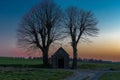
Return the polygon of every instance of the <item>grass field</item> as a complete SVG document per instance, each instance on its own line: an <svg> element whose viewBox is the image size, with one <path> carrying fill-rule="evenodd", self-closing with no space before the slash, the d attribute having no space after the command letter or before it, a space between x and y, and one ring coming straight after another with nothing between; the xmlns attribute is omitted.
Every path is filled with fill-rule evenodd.
<svg viewBox="0 0 120 80"><path fill-rule="evenodd" d="M0 65L7 64L20 64L25 65L23 64L27 65L31 65L42 64L42 61L38 59L30 59L16 58L10 58L4 57L0 57Z"/></svg>
<svg viewBox="0 0 120 80"><path fill-rule="evenodd" d="M30 59L16 58L12 58L0 57L0 66L6 67L10 66L17 67L42 67L42 66L41 63L42 65L42 60L36 59Z"/></svg>
<svg viewBox="0 0 120 80"><path fill-rule="evenodd" d="M1 57L0 60L0 66L16 66L20 67L18 66L22 67L20 66L25 67L31 67L29 66L34 67L41 67L42 61L43 60L35 59L36 60L31 59L27 59L15 58L11 58ZM109 69L116 70L120 70L120 64L108 63L94 63L82 62L78 62L78 68L83 69Z"/></svg>
<svg viewBox="0 0 120 80"><path fill-rule="evenodd" d="M52 70L42 69L44 70L32 71L0 71L0 80L60 80L66 78L66 77L71 75L73 73L69 71L59 70Z"/></svg>
<svg viewBox="0 0 120 80"><path fill-rule="evenodd" d="M99 79L102 80L120 80L120 72L112 72L108 73L106 73Z"/></svg>
<svg viewBox="0 0 120 80"><path fill-rule="evenodd" d="M83 62L79 62L78 64L78 68L83 69L107 69L116 70L120 70L120 64L110 63L93 63Z"/></svg>
<svg viewBox="0 0 120 80"><path fill-rule="evenodd" d="M69 71L60 70L48 69L41 69L43 70L34 71L36 70L32 71L29 70L25 71L0 71L0 80L60 80L66 77L71 75L73 73ZM36 65L41 68L42 60L36 59L35 60L31 59L14 58L9 58L1 57L0 60L0 66L5 67L11 66L16 67L16 66L19 67L36 67ZM106 68L114 70L120 70L120 64L106 63L94 63L82 62L78 62L78 68L81 69L106 69ZM120 80L120 71L119 73L115 72L117 73L106 73L102 76L100 80Z"/></svg>

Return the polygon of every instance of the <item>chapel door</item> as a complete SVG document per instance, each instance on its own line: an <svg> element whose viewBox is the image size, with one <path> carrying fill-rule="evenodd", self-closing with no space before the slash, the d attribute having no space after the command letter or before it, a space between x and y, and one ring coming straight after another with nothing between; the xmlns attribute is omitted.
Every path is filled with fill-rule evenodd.
<svg viewBox="0 0 120 80"><path fill-rule="evenodd" d="M64 58L60 58L62 59L58 59L58 68L64 68Z"/></svg>

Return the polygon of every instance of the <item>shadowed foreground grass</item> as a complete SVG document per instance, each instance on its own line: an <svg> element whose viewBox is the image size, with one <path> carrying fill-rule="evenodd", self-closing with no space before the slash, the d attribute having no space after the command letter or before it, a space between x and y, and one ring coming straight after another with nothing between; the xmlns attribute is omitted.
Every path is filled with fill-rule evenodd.
<svg viewBox="0 0 120 80"><path fill-rule="evenodd" d="M106 73L99 79L102 80L120 80L120 72L112 72L108 73Z"/></svg>
<svg viewBox="0 0 120 80"><path fill-rule="evenodd" d="M32 71L0 71L0 80L60 80L66 78L66 77L71 75L72 73L73 72L62 70L56 70L42 69L44 70Z"/></svg>

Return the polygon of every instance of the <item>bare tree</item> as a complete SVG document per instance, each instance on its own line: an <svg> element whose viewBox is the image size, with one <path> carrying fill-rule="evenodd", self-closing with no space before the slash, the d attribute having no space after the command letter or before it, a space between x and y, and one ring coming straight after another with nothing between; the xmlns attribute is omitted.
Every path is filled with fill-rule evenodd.
<svg viewBox="0 0 120 80"><path fill-rule="evenodd" d="M47 67L49 64L48 57L48 53L50 45L55 41L60 39L61 37L60 27L61 27L60 25L62 12L60 8L55 4L53 0L42 0L41 3L32 8L23 18L19 27L18 32L18 44L22 47L28 48L32 49L30 48L35 48L35 49L37 48L41 50L42 51L43 59L43 65Z"/></svg>
<svg viewBox="0 0 120 80"><path fill-rule="evenodd" d="M82 38L86 39L86 36L92 36L92 37L97 35L98 31L98 29L96 27L97 21L95 17L94 19L94 14L93 16L92 12L88 11L80 10L78 8L74 7L71 7L67 8L67 9L65 13L64 22L64 23L69 34L70 34L71 40L71 45L73 49L73 60L72 67L73 69L77 68L77 49L78 41L79 43L80 39L84 39Z"/></svg>

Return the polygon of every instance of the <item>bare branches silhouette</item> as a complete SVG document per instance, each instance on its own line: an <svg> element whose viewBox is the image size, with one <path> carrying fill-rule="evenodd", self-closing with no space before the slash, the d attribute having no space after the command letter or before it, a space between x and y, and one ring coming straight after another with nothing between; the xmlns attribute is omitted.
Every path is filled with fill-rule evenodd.
<svg viewBox="0 0 120 80"><path fill-rule="evenodd" d="M94 18L94 16L92 12L90 11L81 10L75 7L70 7L66 9L64 19L64 25L66 25L67 33L70 34L71 40L71 45L73 49L73 59L72 68L75 69L77 68L77 45L80 40L81 39L83 38L87 40L89 39L85 36L90 36L95 37L98 33L99 30L98 29L96 26L97 22L96 18Z"/></svg>
<svg viewBox="0 0 120 80"><path fill-rule="evenodd" d="M43 59L43 65L47 67L49 64L48 57L48 53L50 45L55 41L60 39L62 38L61 35L61 30L60 25L62 12L59 6L56 5L53 0L42 0L42 2L34 7L23 17L20 25L18 31L18 42L21 47L25 47L26 49L26 47L31 49L32 48L36 48L34 49L38 48L42 51Z"/></svg>
<svg viewBox="0 0 120 80"><path fill-rule="evenodd" d="M97 25L97 21L92 12L90 11L81 10L76 7L69 7L65 10L64 14L60 7L54 3L54 0L42 0L41 3L32 8L22 19L21 23L18 30L18 44L22 47L30 49L38 49L42 52L43 60L43 64L46 68L49 65L48 54L50 46L57 41L58 41L64 38L67 40L66 36L68 36L67 34L71 35L70 36L71 42L70 42L73 49L73 61L72 68L75 69L77 68L77 46L81 38L82 39L87 40L89 41L87 36L96 37L96 34L97 36L99 29L95 26ZM60 42L62 42L61 40Z"/></svg>

